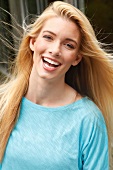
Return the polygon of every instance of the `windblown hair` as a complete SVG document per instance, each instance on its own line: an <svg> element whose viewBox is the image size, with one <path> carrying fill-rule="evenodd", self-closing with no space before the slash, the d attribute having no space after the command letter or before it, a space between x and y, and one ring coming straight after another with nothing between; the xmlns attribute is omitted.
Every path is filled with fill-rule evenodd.
<svg viewBox="0 0 113 170"><path fill-rule="evenodd" d="M19 116L19 110L22 97L26 94L28 87L29 83L29 79L33 63L33 59L32 52L29 46L30 38L38 36L38 35L44 24L49 18L54 17L62 17L71 21L78 25L81 33L81 39L80 52L83 58L79 64L75 67L71 67L67 73L66 72L66 77L65 81L79 92L82 96L88 96L91 100L95 102L102 112L106 122L109 138L109 144L111 141L112 131L112 127L113 121L112 123L113 115L112 113L113 109L113 74L112 55L108 54L104 49L102 44L96 39L95 33L88 19L80 10L69 4L61 1L56 1L49 6L40 16L36 18L35 22L27 26L20 45L17 56L15 59L15 65L13 69L12 75L10 80L0 86L0 160L2 161L7 143L11 132L12 131L17 120Z"/></svg>

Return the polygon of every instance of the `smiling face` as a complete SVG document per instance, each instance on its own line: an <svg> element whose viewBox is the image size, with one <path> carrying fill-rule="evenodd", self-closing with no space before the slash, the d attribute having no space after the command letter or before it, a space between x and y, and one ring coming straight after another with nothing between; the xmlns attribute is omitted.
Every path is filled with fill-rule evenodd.
<svg viewBox="0 0 113 170"><path fill-rule="evenodd" d="M33 52L33 68L31 74L36 78L40 77L40 78L52 80L58 79L64 81L65 77L65 73L67 72L71 65L75 66L79 63L81 59L81 55L78 53L80 44L80 38L81 38L79 29L77 25L71 21L64 19L60 17L53 17L55 18L48 19L45 23L40 32L36 38L31 38L30 41L30 47Z"/></svg>

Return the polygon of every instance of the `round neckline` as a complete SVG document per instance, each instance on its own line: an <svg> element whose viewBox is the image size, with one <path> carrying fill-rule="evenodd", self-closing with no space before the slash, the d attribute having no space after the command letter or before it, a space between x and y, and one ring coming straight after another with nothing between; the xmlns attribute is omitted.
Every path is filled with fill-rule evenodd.
<svg viewBox="0 0 113 170"><path fill-rule="evenodd" d="M66 105L54 107L44 106L37 104L31 101L25 97L22 98L22 104L26 104L28 106L26 107L31 107L32 108L44 110L55 111L61 110L72 109L73 106L77 106L83 102L83 101L87 99L87 96L86 96L84 97L83 97L80 99L76 101L75 101L72 103Z"/></svg>

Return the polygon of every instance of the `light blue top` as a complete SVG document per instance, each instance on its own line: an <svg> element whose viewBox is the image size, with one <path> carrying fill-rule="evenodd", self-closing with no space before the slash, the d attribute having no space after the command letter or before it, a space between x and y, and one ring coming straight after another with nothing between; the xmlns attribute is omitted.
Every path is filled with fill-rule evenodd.
<svg viewBox="0 0 113 170"><path fill-rule="evenodd" d="M16 125L10 136L6 149L5 155L1 166L0 170L109 170L108 155L108 141L105 123L102 115L100 111L94 103L86 97L85 97L71 104L65 106L61 106L56 108L44 107L33 103L24 97L22 100L21 107L20 116Z"/></svg>

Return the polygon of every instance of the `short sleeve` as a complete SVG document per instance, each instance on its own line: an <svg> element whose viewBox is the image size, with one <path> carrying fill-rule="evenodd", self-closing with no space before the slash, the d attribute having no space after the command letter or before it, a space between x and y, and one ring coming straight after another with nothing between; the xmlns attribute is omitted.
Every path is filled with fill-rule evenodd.
<svg viewBox="0 0 113 170"><path fill-rule="evenodd" d="M104 119L103 118L101 114L99 117L96 115L92 116L94 117L89 116L91 117L84 119L83 124L82 122L81 141L81 153L82 169L85 170L108 170L109 168L108 144L108 140L107 131Z"/></svg>
<svg viewBox="0 0 113 170"><path fill-rule="evenodd" d="M0 170L1 170L1 162L0 164Z"/></svg>

